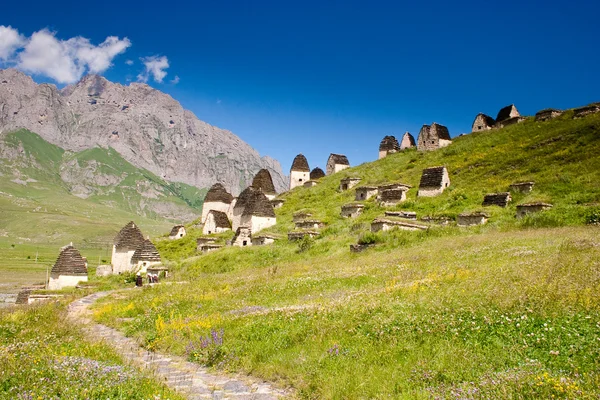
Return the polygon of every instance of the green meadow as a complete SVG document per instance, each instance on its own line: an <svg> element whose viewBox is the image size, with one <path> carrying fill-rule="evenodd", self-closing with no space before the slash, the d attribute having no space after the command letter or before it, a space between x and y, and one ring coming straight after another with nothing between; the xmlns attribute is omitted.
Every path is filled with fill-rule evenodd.
<svg viewBox="0 0 600 400"><path fill-rule="evenodd" d="M224 249L204 255L196 254L195 240L201 233L193 228L188 236L178 241L158 240L157 246L178 285L160 285L103 299L94 309L95 318L141 340L147 348L174 353L218 370L249 373L295 389L297 397L309 399L392 398L598 398L600 394L600 139L600 115L574 121L569 111L558 119L541 123L531 120L502 129L457 137L449 147L429 153L403 152L323 178L315 188L297 188L280 196L286 203L276 211L278 224L265 231L281 238L272 246ZM431 224L426 232L394 231L369 233L370 222L386 211L373 200L366 201L363 215L351 220L339 217L341 205L354 201L354 191L339 191L340 179L358 175L364 184L405 183L413 186L405 203L390 210L414 210L420 218L426 216L455 218L461 212L484 211L491 216L487 225L469 228ZM424 167L446 165L452 184L441 196L417 199L416 191ZM289 243L285 235L294 228L292 214L305 210L325 224L318 238ZM505 208L480 206L485 193L507 191L511 182L536 181L532 193L513 193L513 201ZM539 200L553 204L553 209L521 219L515 218L516 205ZM349 245L359 242L376 244L362 253L350 253ZM221 243L232 235L219 235ZM223 334L223 343L212 338Z"/></svg>

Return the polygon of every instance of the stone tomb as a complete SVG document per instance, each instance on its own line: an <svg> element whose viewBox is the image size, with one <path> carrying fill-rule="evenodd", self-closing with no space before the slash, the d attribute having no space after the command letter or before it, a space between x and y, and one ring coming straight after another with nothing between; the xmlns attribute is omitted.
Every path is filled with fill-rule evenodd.
<svg viewBox="0 0 600 400"><path fill-rule="evenodd" d="M341 217L348 218L355 218L362 214L362 213L364 209L364 204L350 203L346 204L341 207Z"/></svg>
<svg viewBox="0 0 600 400"><path fill-rule="evenodd" d="M481 113L479 113L476 117L472 125L472 132L476 132L484 130L489 130L493 129L496 122L493 118L485 114Z"/></svg>
<svg viewBox="0 0 600 400"><path fill-rule="evenodd" d="M203 251L202 248L204 245L211 244L215 244L216 242L216 238L208 237L200 237L196 239L197 245L197 251Z"/></svg>
<svg viewBox="0 0 600 400"><path fill-rule="evenodd" d="M387 155L395 153L400 150L400 146L397 139L393 136L385 136L380 143L379 148L379 159L385 158Z"/></svg>
<svg viewBox="0 0 600 400"><path fill-rule="evenodd" d="M549 209L554 206L551 204L540 202L535 202L533 203L529 203L525 204L517 205L516 210L516 218L522 218L528 214L541 212Z"/></svg>
<svg viewBox="0 0 600 400"><path fill-rule="evenodd" d="M574 113L573 118L576 119L582 118L588 115L598 113L600 112L600 104L595 104L590 105L574 109L573 111Z"/></svg>
<svg viewBox="0 0 600 400"><path fill-rule="evenodd" d="M251 236L252 232L251 228L246 226L240 226L237 230L231 242L232 246L241 246L239 247L251 246L252 244Z"/></svg>
<svg viewBox="0 0 600 400"><path fill-rule="evenodd" d="M308 180L302 185L307 188L308 188L312 187L317 186L318 182L315 180Z"/></svg>
<svg viewBox="0 0 600 400"><path fill-rule="evenodd" d="M424 151L435 150L450 145L452 141L447 127L434 122L432 125L423 125L418 136L417 143L417 149L420 151Z"/></svg>
<svg viewBox="0 0 600 400"><path fill-rule="evenodd" d="M497 206L505 208L512 199L509 192L504 192L500 193L486 194L483 201L482 206Z"/></svg>
<svg viewBox="0 0 600 400"><path fill-rule="evenodd" d="M203 253L208 253L219 249L223 247L224 246L213 243L206 243L199 246L199 251Z"/></svg>
<svg viewBox="0 0 600 400"><path fill-rule="evenodd" d="M132 266L132 270L138 272L147 272L147 268L151 266L161 265L161 258L155 246L149 239L145 239L143 243L138 246L132 257L131 262Z"/></svg>
<svg viewBox="0 0 600 400"><path fill-rule="evenodd" d="M478 225L482 225L486 223L489 217L489 215L485 213L481 212L475 212L473 213L462 213L457 216L457 225L461 227L466 227Z"/></svg>
<svg viewBox="0 0 600 400"><path fill-rule="evenodd" d="M446 167L442 166L433 167L427 168L423 171L420 182L417 197L433 197L442 193L450 184L449 176Z"/></svg>
<svg viewBox="0 0 600 400"><path fill-rule="evenodd" d="M262 236L252 237L251 241L253 246L267 245L272 244L274 243L276 238L274 236L264 235L260 235Z"/></svg>
<svg viewBox="0 0 600 400"><path fill-rule="evenodd" d="M395 189L390 189L384 190L380 192L380 202L381 206L386 207L394 206L406 200L406 192L409 190L405 187L399 187Z"/></svg>
<svg viewBox="0 0 600 400"><path fill-rule="evenodd" d="M422 230L426 230L429 228L426 226L406 222L380 218L376 218L371 224L371 232L386 231L395 228L403 230L415 231Z"/></svg>
<svg viewBox="0 0 600 400"><path fill-rule="evenodd" d="M144 243L144 238L141 232L134 222L131 221L121 229L114 239L111 260L112 270L114 274L118 274L131 271L132 266L131 261L134 253L140 244Z"/></svg>
<svg viewBox="0 0 600 400"><path fill-rule="evenodd" d="M350 189L356 186L361 180L361 178L357 177L349 177L342 179L340 182L340 191L345 191Z"/></svg>
<svg viewBox="0 0 600 400"><path fill-rule="evenodd" d="M312 215L312 214L308 212L304 211L300 211L293 214L293 221L294 223L308 219L313 216Z"/></svg>
<svg viewBox="0 0 600 400"><path fill-rule="evenodd" d="M323 227L324 225L321 221L317 220L301 220L303 221L299 221L295 222L295 228L298 229L319 229Z"/></svg>
<svg viewBox="0 0 600 400"><path fill-rule="evenodd" d="M174 240L182 238L186 235L186 231L184 225L175 225L171 230L169 235L169 239Z"/></svg>
<svg viewBox="0 0 600 400"><path fill-rule="evenodd" d="M294 188L302 185L310 179L310 170L308 162L306 158L303 154L298 154L294 159L290 171L290 190Z"/></svg>
<svg viewBox="0 0 600 400"><path fill-rule="evenodd" d="M410 134L407 130L400 141L400 149L402 150L416 147L416 144L415 139L412 134Z"/></svg>
<svg viewBox="0 0 600 400"><path fill-rule="evenodd" d="M520 182L511 184L509 188L510 190L511 191L523 193L528 193L532 191L534 186L535 182L531 181L527 182Z"/></svg>
<svg viewBox="0 0 600 400"><path fill-rule="evenodd" d="M350 166L348 159L345 155L331 153L328 159L326 166L326 174L331 175L345 169L349 168Z"/></svg>
<svg viewBox="0 0 600 400"><path fill-rule="evenodd" d="M396 217L411 220L416 220L417 218L416 212L410 211L385 211L385 216Z"/></svg>
<svg viewBox="0 0 600 400"><path fill-rule="evenodd" d="M74 287L81 281L86 282L88 281L87 270L87 264L83 259L79 251L70 244L70 245L63 247L54 265L51 269L48 284L48 290L59 290L66 287Z"/></svg>
<svg viewBox="0 0 600 400"><path fill-rule="evenodd" d="M226 213L219 211L211 210L208 215L204 224L202 232L206 235L210 234L221 233L226 231L231 230L231 224Z"/></svg>
<svg viewBox="0 0 600 400"><path fill-rule="evenodd" d="M319 233L315 231L294 231L288 233L288 240L291 241L295 241L300 240L307 236L311 238L313 238L319 235Z"/></svg>
<svg viewBox="0 0 600 400"><path fill-rule="evenodd" d="M556 118L564 113L563 112L563 111L556 109L555 109L550 108L538 111L535 115L535 121L547 121Z"/></svg>
<svg viewBox="0 0 600 400"><path fill-rule="evenodd" d="M526 117L518 116L516 117L510 118L496 123L496 127L499 128L504 128L504 127L520 123L526 121Z"/></svg>
<svg viewBox="0 0 600 400"><path fill-rule="evenodd" d="M516 117L520 117L520 114L514 104L512 104L502 108L498 113L496 119L496 124L498 127L498 124L502 122Z"/></svg>
<svg viewBox="0 0 600 400"><path fill-rule="evenodd" d="M378 188L375 186L362 186L355 189L355 200L358 201L362 201L367 200L374 196L378 195Z"/></svg>
<svg viewBox="0 0 600 400"><path fill-rule="evenodd" d="M201 221L204 223L210 211L213 210L224 212L231 218L233 213L233 208L235 204L234 198L225 188L221 183L216 183L210 188L205 197L202 209Z"/></svg>

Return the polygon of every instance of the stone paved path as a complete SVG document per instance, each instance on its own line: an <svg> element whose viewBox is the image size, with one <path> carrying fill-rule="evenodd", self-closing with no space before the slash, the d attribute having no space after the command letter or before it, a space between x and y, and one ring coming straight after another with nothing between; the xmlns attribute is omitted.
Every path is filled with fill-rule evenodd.
<svg viewBox="0 0 600 400"><path fill-rule="evenodd" d="M134 365L151 370L158 378L165 381L167 385L191 400L208 399L270 400L292 397L290 392L274 388L267 383L258 381L246 376L238 376L234 377L209 373L207 369L199 365L187 361L181 357L161 354L144 349L134 340L125 336L119 331L92 321L88 307L98 299L107 295L111 292L98 292L71 303L68 310L69 318L82 325L89 337L104 341L117 349L123 357Z"/></svg>

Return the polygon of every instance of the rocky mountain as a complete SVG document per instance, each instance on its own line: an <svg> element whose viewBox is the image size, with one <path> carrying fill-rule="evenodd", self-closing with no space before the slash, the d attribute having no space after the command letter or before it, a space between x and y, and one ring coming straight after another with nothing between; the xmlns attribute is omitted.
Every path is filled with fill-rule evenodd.
<svg viewBox="0 0 600 400"><path fill-rule="evenodd" d="M88 75L75 85L68 86L60 90L50 84L36 84L30 77L15 69L0 70L0 133L24 128L36 133L49 142L69 151L77 152L98 147L114 149L127 161L137 167L145 169L170 182L179 182L200 188L206 188L217 182L223 183L232 193L237 194L252 182L252 177L262 168L269 169L278 192L287 190L287 181L281 169L279 162L269 157L260 157L257 151L231 132L210 125L200 120L170 96L141 83L132 83L126 86L111 82L100 76Z"/></svg>

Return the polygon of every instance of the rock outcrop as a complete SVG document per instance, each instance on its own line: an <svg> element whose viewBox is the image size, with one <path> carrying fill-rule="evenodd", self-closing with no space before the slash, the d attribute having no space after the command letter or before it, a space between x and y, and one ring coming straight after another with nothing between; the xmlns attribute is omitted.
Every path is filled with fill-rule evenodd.
<svg viewBox="0 0 600 400"><path fill-rule="evenodd" d="M24 128L37 133L46 140L67 150L76 151L98 147L106 148L112 147L133 165L146 169L171 182L181 182L201 188L208 188L216 181L222 182L233 194L237 194L252 182L252 177L262 168L268 169L278 192L287 190L288 184L278 161L268 157L261 157L253 148L229 131L220 129L201 121L172 97L145 84L135 83L125 86L111 82L100 76L88 75L75 85L68 86L60 90L50 84L36 84L30 77L15 69L0 70L0 133Z"/></svg>

